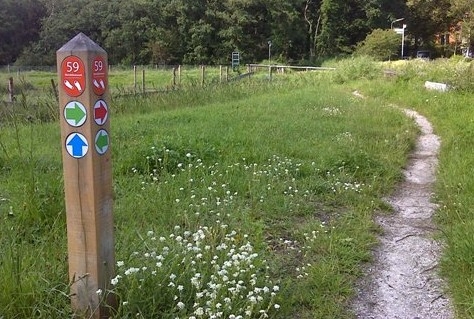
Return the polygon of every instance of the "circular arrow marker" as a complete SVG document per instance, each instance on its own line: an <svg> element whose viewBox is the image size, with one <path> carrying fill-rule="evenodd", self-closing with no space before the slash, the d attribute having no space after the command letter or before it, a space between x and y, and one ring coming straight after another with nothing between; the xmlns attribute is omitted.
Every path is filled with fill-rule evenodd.
<svg viewBox="0 0 474 319"><path fill-rule="evenodd" d="M67 57L62 61L61 66L61 84L63 89L69 96L76 97L81 95L84 91L86 86L85 73L85 69L84 64L80 58L76 56L72 55Z"/></svg>
<svg viewBox="0 0 474 319"><path fill-rule="evenodd" d="M108 107L105 101L103 100L99 100L95 103L94 108L94 118L95 122L99 125L103 125L107 121L108 115Z"/></svg>
<svg viewBox="0 0 474 319"><path fill-rule="evenodd" d="M104 94L106 90L107 84L107 65L104 58L102 56L98 56L94 58L92 65L92 84L93 90L95 94L100 96Z"/></svg>
<svg viewBox="0 0 474 319"><path fill-rule="evenodd" d="M75 158L81 158L85 156L87 154L89 146L87 140L84 135L83 135L79 133L71 133L66 139L65 143L66 149L69 154L70 155Z"/></svg>
<svg viewBox="0 0 474 319"><path fill-rule="evenodd" d="M65 106L64 111L64 117L69 125L73 126L74 127L78 127L84 124L87 118L87 112L85 106L81 103L77 101L71 101Z"/></svg>
<svg viewBox="0 0 474 319"><path fill-rule="evenodd" d="M107 131L103 129L99 130L95 137L95 147L97 152L101 155L105 154L107 151L109 147L109 135Z"/></svg>

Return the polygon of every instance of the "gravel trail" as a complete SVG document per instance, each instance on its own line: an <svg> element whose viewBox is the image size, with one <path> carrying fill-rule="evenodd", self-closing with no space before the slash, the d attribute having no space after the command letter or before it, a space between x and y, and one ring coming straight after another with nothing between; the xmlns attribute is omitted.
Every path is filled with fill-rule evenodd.
<svg viewBox="0 0 474 319"><path fill-rule="evenodd" d="M379 237L380 243L374 253L374 262L366 269L366 276L362 279L358 288L358 295L353 302L353 309L357 318L366 319L450 319L454 317L451 303L443 291L444 284L438 275L438 262L440 255L441 245L433 239L434 227L432 218L436 205L431 202L432 190L432 184L435 180L435 176L440 139L433 132L432 127L428 120L413 110L403 110L406 114L414 119L420 128L421 132L415 149L404 172L405 179L386 201L394 208L393 214L378 217L377 222L383 229L383 234Z"/></svg>

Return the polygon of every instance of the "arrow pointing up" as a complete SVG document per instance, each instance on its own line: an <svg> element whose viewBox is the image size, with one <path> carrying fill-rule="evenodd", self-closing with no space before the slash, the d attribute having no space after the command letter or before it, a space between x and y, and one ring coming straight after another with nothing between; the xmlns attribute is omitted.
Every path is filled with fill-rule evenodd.
<svg viewBox="0 0 474 319"><path fill-rule="evenodd" d="M72 156L75 157L81 157L84 155L83 151L83 147L88 145L87 144L78 134L75 134L70 140L67 144L67 146L71 146L72 148Z"/></svg>

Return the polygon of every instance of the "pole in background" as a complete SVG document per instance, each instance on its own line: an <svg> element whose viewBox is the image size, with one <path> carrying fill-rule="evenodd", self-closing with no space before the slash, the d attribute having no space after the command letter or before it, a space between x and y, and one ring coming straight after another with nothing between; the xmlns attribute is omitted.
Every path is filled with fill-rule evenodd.
<svg viewBox="0 0 474 319"><path fill-rule="evenodd" d="M403 24L402 31L402 35L401 52L401 57L403 60L404 56L404 44L405 38L404 33L405 35L405 30L407 26L406 24Z"/></svg>

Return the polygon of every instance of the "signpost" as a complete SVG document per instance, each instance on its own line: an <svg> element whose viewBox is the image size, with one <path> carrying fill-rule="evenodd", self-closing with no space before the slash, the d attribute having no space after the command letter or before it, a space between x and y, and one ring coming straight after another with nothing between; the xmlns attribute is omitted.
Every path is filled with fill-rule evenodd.
<svg viewBox="0 0 474 319"><path fill-rule="evenodd" d="M114 247L112 203L112 175L110 141L110 128L108 112L108 84L107 53L84 34L80 33L57 51L57 62L59 73L59 103L61 118L60 123L61 131L68 245L69 275L71 286L71 300L73 308L77 315L89 318L109 318L111 309L116 306L115 295L107 293L114 270L115 260Z"/></svg>
<svg viewBox="0 0 474 319"><path fill-rule="evenodd" d="M232 59L231 64L233 71L236 71L240 64L240 56L239 52L232 52Z"/></svg>
<svg viewBox="0 0 474 319"><path fill-rule="evenodd" d="M405 35L405 31L407 27L407 25L405 24L403 24L402 28L392 28L397 34L401 34L402 35L401 48L401 56L402 60L404 56L404 46L405 38L404 40ZM399 20L401 21L402 19L395 20L397 21Z"/></svg>

